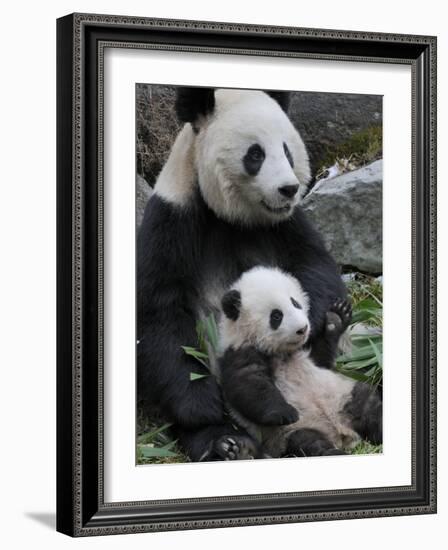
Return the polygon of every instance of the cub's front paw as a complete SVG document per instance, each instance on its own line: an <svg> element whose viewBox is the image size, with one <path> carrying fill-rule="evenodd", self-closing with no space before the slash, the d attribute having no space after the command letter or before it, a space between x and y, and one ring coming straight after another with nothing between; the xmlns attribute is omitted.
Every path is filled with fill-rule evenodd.
<svg viewBox="0 0 448 550"><path fill-rule="evenodd" d="M344 332L350 324L352 317L352 308L350 302L347 300L338 299L332 305L326 315L326 329L327 333L338 336Z"/></svg>
<svg viewBox="0 0 448 550"><path fill-rule="evenodd" d="M268 426L275 426L286 425L291 424L297 421L299 417L298 411L292 406L285 402L285 405L281 408L272 409L265 412L260 420L260 424Z"/></svg>
<svg viewBox="0 0 448 550"><path fill-rule="evenodd" d="M214 447L215 452L221 460L239 460L260 458L261 454L261 449L257 442L248 436L242 435L230 435L228 436L222 436L215 442Z"/></svg>

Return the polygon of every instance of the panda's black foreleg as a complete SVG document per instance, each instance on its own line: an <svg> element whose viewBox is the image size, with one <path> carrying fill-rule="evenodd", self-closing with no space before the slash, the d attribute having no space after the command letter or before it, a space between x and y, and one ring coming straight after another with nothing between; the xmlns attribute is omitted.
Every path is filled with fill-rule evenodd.
<svg viewBox="0 0 448 550"><path fill-rule="evenodd" d="M299 457L319 456L340 455L346 454L345 452L335 447L321 431L309 428L303 428L293 432L288 436L286 453L289 455L293 455Z"/></svg>
<svg viewBox="0 0 448 550"><path fill-rule="evenodd" d="M310 355L312 359L319 367L334 368L338 350L339 339L348 327L352 317L352 309L349 300L337 299L331 306L327 312L325 318L325 322L321 331L310 340L311 351Z"/></svg>
<svg viewBox="0 0 448 550"><path fill-rule="evenodd" d="M228 424L209 426L196 430L189 430L179 427L175 427L174 432L179 439L179 443L193 462L202 461L235 460L261 458L262 454L262 449L258 442L246 434L235 428L232 424Z"/></svg>
<svg viewBox="0 0 448 550"><path fill-rule="evenodd" d="M377 390L371 386L361 382L357 382L352 391L351 400L345 405L344 410L351 419L352 428L364 439L368 440L376 445L382 444L382 400Z"/></svg>

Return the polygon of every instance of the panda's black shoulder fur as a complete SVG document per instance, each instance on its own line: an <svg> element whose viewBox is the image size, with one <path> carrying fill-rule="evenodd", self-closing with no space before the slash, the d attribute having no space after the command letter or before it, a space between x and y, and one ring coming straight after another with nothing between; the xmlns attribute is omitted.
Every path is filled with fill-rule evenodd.
<svg viewBox="0 0 448 550"><path fill-rule="evenodd" d="M288 113L290 105L291 98L291 94L289 92L285 91L275 91L271 90L273 91L266 91L266 93L272 97L280 106L285 113Z"/></svg>

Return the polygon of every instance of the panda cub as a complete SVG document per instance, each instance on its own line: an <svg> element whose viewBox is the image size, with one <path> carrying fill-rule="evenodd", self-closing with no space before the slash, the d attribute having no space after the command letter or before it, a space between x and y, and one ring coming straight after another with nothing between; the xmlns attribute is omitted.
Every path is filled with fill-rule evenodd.
<svg viewBox="0 0 448 550"><path fill-rule="evenodd" d="M263 456L277 457L286 455L305 456L344 454L344 449L351 449L362 437L378 445L382 440L382 402L376 391L366 384L355 381L331 370L321 368L313 362L306 347L310 332L308 297L296 278L276 268L255 267L243 274L222 299L223 314L220 324L220 352L218 360L218 372L223 392L234 420L262 444L255 454L255 458ZM338 340L347 327L351 317L351 308L347 301L338 300L327 314L326 330L330 339ZM229 439L226 446L229 459L247 458L248 452Z"/></svg>

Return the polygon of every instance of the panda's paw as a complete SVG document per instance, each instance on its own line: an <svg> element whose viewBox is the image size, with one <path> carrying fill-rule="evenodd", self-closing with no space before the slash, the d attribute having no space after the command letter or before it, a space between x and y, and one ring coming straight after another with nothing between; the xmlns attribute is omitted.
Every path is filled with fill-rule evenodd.
<svg viewBox="0 0 448 550"><path fill-rule="evenodd" d="M299 419L299 414L297 410L292 406L287 403L285 403L283 407L269 410L265 412L260 420L260 424L267 426L278 426L291 424L295 422Z"/></svg>
<svg viewBox="0 0 448 550"><path fill-rule="evenodd" d="M215 443L215 452L221 460L239 460L260 458L261 454L261 449L257 442L248 436L242 435L227 435L219 438Z"/></svg>
<svg viewBox="0 0 448 550"><path fill-rule="evenodd" d="M351 303L347 300L337 299L332 305L326 315L326 332L338 336L344 332L350 324L352 317L352 308Z"/></svg>

